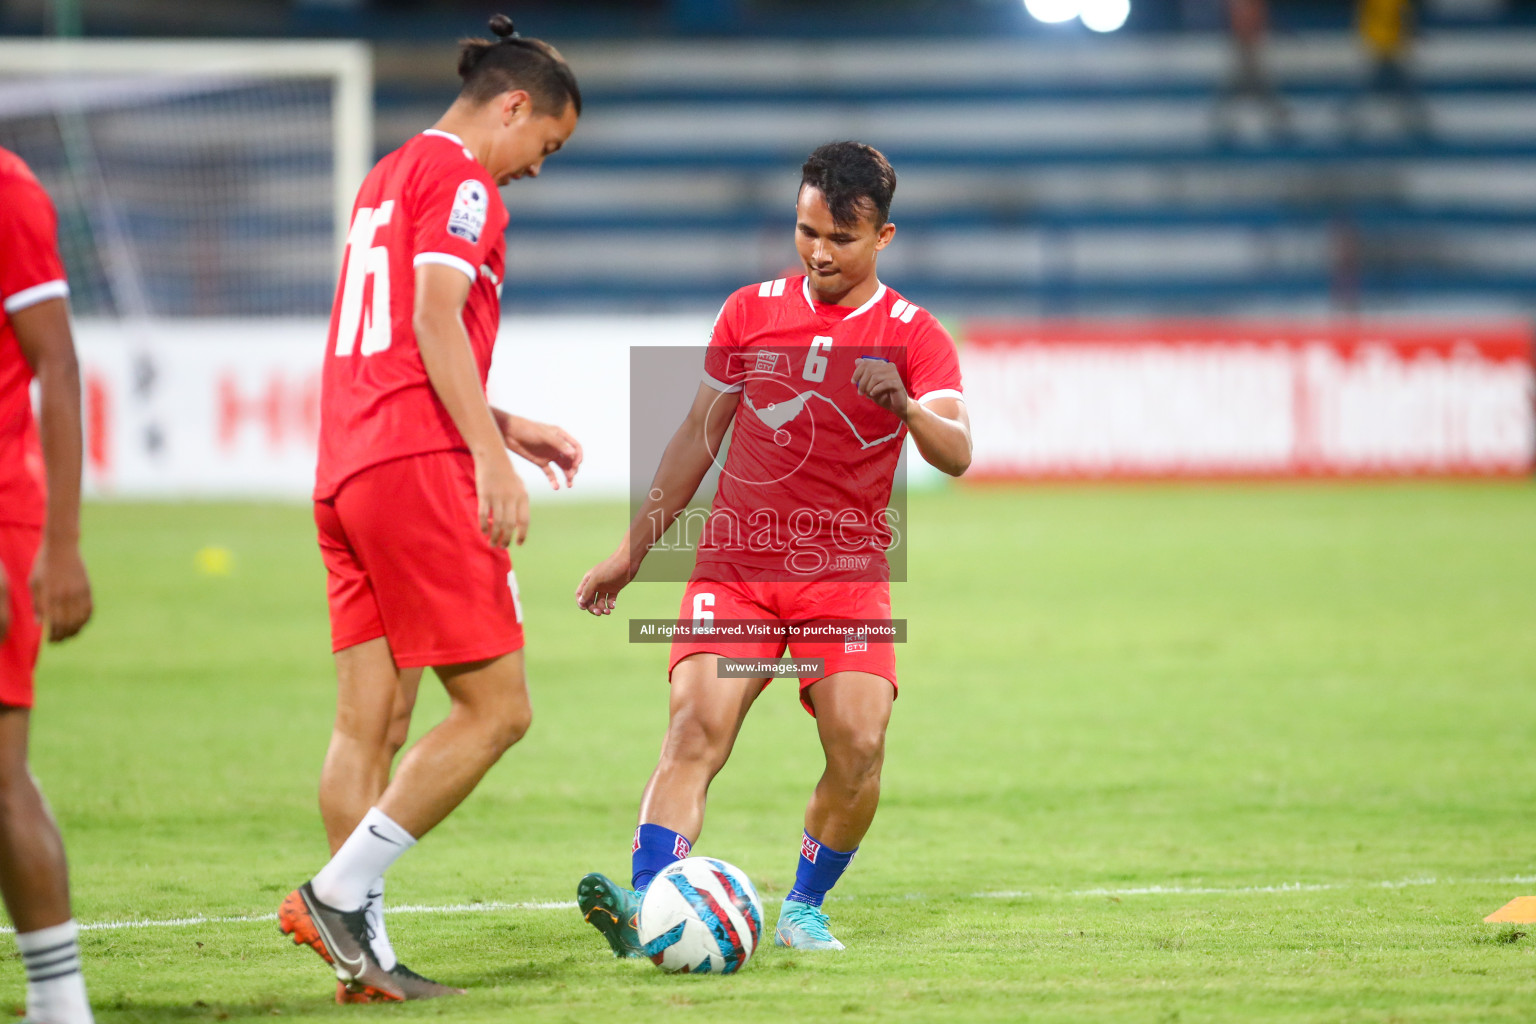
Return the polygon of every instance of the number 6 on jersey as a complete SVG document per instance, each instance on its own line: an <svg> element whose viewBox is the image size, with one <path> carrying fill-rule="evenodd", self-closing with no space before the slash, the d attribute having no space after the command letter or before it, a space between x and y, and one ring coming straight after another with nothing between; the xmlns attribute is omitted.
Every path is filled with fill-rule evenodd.
<svg viewBox="0 0 1536 1024"><path fill-rule="evenodd" d="M832 347L833 338L825 336L815 336L812 341L803 373L803 379L813 382L823 381L828 364L828 357L822 354L823 349Z"/></svg>

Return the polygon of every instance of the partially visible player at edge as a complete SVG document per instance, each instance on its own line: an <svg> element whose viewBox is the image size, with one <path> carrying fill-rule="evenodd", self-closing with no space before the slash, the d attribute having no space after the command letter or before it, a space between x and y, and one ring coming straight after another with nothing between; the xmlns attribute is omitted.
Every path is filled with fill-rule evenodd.
<svg viewBox="0 0 1536 1024"><path fill-rule="evenodd" d="M890 619L889 571L877 522L889 499L900 450L909 431L925 461L956 477L970 466L971 439L955 345L938 321L879 282L876 259L896 233L888 217L897 178L883 155L869 146L845 141L822 146L804 164L796 211L796 244L805 275L740 288L725 304L716 320L694 404L665 451L649 493L616 552L585 575L576 593L579 607L607 615L653 544L692 498L733 420L736 427L679 619L697 621L703 609L722 620L778 623L779 639L764 642L674 641L671 653L670 719L659 762L644 791L632 848L632 892L595 873L580 880L578 906L620 957L642 954L635 927L640 895L658 871L689 853L701 830L708 785L727 760L746 713L769 679L721 678L720 658L776 659L786 648L785 620ZM886 730L896 693L894 648L888 643L803 646L787 642L796 657L825 657L824 676L800 679L801 701L816 719L826 765L807 809L795 884L781 907L774 942L801 949L842 949L820 907L865 836L877 807ZM709 530L726 513L749 534L764 511L783 523L797 510L809 510L825 535L810 539L837 550L830 523L855 522L874 557L868 572L815 572L800 579L787 570L782 547L727 550ZM801 440L811 391L847 418Z"/></svg>
<svg viewBox="0 0 1536 1024"><path fill-rule="evenodd" d="M383 878L390 865L456 807L530 724L518 593L506 547L527 535L527 494L508 457L508 449L542 467L552 486L575 480L582 449L565 431L489 408L485 386L499 324L508 214L496 189L539 170L573 133L582 101L573 73L553 46L515 34L511 20L498 14L489 23L498 40L465 40L460 51L461 95L436 124L382 160L367 176L356 201L325 355L315 511L328 588L338 687L337 717L320 780L320 804L333 859L281 904L280 928L317 952L336 969L338 1003L416 999L461 992L423 978L397 961L384 927ZM390 767L406 736L423 667L433 666L452 702L448 716L414 745L390 778Z"/></svg>
<svg viewBox="0 0 1536 1024"><path fill-rule="evenodd" d="M43 633L54 643L75 635L86 623L92 612L90 587L79 549L79 509L82 460L80 384L67 304L68 288L57 244L55 207L26 164L12 152L0 148L0 417L0 886L27 977L26 1022L33 1024L89 1024L92 1020L77 945L78 928L70 909L66 858L58 829L28 767L27 752L34 669ZM41 391L41 438L28 390L35 376Z"/></svg>

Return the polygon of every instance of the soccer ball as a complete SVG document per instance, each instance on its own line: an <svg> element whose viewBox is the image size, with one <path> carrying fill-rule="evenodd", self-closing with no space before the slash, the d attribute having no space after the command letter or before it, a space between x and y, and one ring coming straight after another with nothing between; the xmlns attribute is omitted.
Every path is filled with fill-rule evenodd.
<svg viewBox="0 0 1536 1024"><path fill-rule="evenodd" d="M715 858L691 857L673 863L654 877L640 905L638 935L652 961L667 972L731 974L742 968L757 947L763 931L763 906L750 880L740 869Z"/></svg>

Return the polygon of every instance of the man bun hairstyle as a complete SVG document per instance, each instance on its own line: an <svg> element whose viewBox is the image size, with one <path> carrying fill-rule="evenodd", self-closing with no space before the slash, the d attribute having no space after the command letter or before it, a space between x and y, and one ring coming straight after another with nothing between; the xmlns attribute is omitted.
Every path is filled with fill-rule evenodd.
<svg viewBox="0 0 1536 1024"><path fill-rule="evenodd" d="M877 230L887 222L896 186L896 175L888 160L879 150L854 140L826 144L817 148L803 165L801 187L812 186L824 195L835 224L842 226L856 225L863 213L870 212Z"/></svg>
<svg viewBox="0 0 1536 1024"><path fill-rule="evenodd" d="M460 40L458 72L463 81L460 97L481 104L507 91L521 89L530 93L536 113L548 116L560 116L570 104L579 117L582 109L582 99L574 74L560 52L544 41L519 35L511 18L498 13L489 20L489 27L497 40L474 38Z"/></svg>

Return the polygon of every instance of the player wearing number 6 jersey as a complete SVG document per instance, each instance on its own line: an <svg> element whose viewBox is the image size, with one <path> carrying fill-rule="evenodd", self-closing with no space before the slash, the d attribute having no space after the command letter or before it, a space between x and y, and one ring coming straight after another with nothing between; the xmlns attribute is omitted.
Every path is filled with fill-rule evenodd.
<svg viewBox="0 0 1536 1024"><path fill-rule="evenodd" d="M436 124L385 158L369 173L356 199L325 356L315 512L328 586L338 686L337 718L320 780L320 805L333 856L317 875L289 895L280 909L281 930L315 949L336 970L338 1002L426 998L460 991L424 979L398 963L384 930L383 880L386 869L457 805L530 724L520 610L507 547L527 533L527 495L508 459L508 449L542 466L553 487L575 478L582 450L564 431L489 408L484 390L499 323L507 215L497 190L514 179L533 176L574 131L582 101L573 73L552 46L516 35L510 20L498 15L490 21L498 41L467 40L460 51L461 96ZM390 778L394 756L404 742L422 670L432 665L452 701L448 716L414 745Z"/></svg>
<svg viewBox="0 0 1536 1024"><path fill-rule="evenodd" d="M585 575L576 593L580 608L607 615L647 553L694 495L731 425L734 432L679 619L720 629L741 624L741 637L696 636L672 644L669 724L659 763L643 794L632 850L632 891L591 873L578 885L579 908L621 957L641 954L634 925L639 895L659 871L687 854L700 832L708 784L725 763L748 709L770 680L721 676L720 658L771 659L784 653L823 660L821 673L800 679L800 700L816 718L826 765L806 812L796 882L782 906L774 940L801 949L841 949L819 907L858 847L876 812L886 729L897 690L893 647L853 635L829 645L789 635L789 623L823 620L890 620L887 549L893 526L885 514L902 445L909 432L925 461L958 477L970 466L970 431L954 343L934 317L879 282L876 259L896 233L888 217L896 176L882 154L868 146L844 141L819 148L804 165L797 204L796 243L806 274L745 287L730 297L717 317L694 404L664 453L649 493L616 552ZM751 638L764 623L774 631L768 640Z"/></svg>

